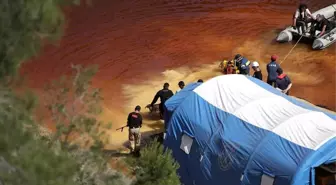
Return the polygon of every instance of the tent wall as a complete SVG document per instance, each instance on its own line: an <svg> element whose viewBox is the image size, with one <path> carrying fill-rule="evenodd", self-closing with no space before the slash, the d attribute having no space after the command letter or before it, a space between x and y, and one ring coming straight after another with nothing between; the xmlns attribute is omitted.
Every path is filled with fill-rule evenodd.
<svg viewBox="0 0 336 185"><path fill-rule="evenodd" d="M172 149L174 156L181 166L179 172L185 185L200 184L222 185L223 179L231 185L236 185L241 184L240 178L244 172L249 159L265 135L271 134L274 137L280 137L266 130L254 126L230 114L226 113L211 105L194 93L183 101L185 102L175 110L174 115L170 121L171 126L168 128L165 145ZM302 156L292 156L289 158L287 154L282 155L280 151L274 152L278 148L271 147L265 156L263 152L268 149L260 146L260 151L253 156L258 155L255 161L251 162L251 169L246 170L250 172L257 170L260 173L248 173L251 177L244 175L244 182L248 181L261 183L262 171L277 171L277 175L282 175L288 172L287 176L282 176L275 181L280 185L277 181L288 182L291 174L295 172L297 161L294 161ZM180 149L181 139L184 134L191 136L193 139L193 143L190 149L190 153L188 155ZM275 144L289 146L297 150L301 150L303 156L308 154L311 150L306 149L287 141L274 139L272 142L279 141ZM263 162L263 169L258 169L256 166L262 157L270 165L268 166ZM276 154L279 161L271 161ZM276 169L273 167L282 167L282 169ZM193 178L193 182L188 181Z"/></svg>
<svg viewBox="0 0 336 185"><path fill-rule="evenodd" d="M226 77L217 77L206 82L196 88L180 101L179 105L173 109L167 120L169 123L164 144L173 150L173 155L180 164L179 172L183 185L204 185L208 184L215 185L227 184L232 185L244 184L249 185L259 185L265 182L265 176L272 177L275 185L287 185L301 167L301 164L307 161L307 157L318 151L328 152L324 147L323 141L328 140L336 130L335 114L316 112L321 110L290 97L284 95L263 82L241 75L226 75ZM310 180L308 176L297 176L296 182L306 182ZM190 136L192 142L191 147L181 138L189 138L184 135ZM168 100L165 107L169 107L171 102ZM244 83L244 87L236 85ZM308 166L313 164L309 162Z"/></svg>
<svg viewBox="0 0 336 185"><path fill-rule="evenodd" d="M186 98L191 94L192 94L194 89L200 85L200 83L191 83L186 86L181 90L178 93L178 95L175 94L174 96L168 99L164 105L164 109L165 113L164 115L165 129L167 129L170 119L171 118L174 111L184 100Z"/></svg>

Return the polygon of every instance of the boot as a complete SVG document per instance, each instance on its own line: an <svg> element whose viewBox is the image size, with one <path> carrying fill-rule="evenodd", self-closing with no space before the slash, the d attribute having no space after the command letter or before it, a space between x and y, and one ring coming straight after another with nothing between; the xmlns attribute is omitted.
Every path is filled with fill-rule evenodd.
<svg viewBox="0 0 336 185"><path fill-rule="evenodd" d="M130 141L130 145L131 153L134 152L135 148L135 141Z"/></svg>

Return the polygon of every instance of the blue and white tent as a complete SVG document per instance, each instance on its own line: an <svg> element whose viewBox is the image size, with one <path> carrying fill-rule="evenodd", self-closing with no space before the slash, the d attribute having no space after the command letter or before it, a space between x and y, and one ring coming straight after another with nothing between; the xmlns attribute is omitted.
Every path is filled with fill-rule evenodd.
<svg viewBox="0 0 336 185"><path fill-rule="evenodd" d="M258 185L262 184L287 185L315 184L314 168L318 166L336 161L336 114L324 110L284 94L258 79L241 75L222 75L209 80L204 83L195 83L187 86L165 103L166 114L165 121L167 126L164 145L173 150L173 155L180 165L179 174L184 185Z"/></svg>

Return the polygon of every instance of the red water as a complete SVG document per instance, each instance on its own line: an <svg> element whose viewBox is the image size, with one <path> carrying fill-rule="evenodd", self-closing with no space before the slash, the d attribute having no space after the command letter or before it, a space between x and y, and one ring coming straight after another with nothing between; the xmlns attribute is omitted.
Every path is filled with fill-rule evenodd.
<svg viewBox="0 0 336 185"><path fill-rule="evenodd" d="M22 72L28 75L31 81L30 86L38 90L48 80L70 71L70 63L91 64L99 64L100 70L94 80L94 85L103 88L106 108L111 111L106 115L106 119L112 119L116 125L124 125L125 115L137 104L144 106L151 101L152 97L165 81L171 82L171 88L176 89L178 80L194 81L200 78L206 79L219 74L216 70L217 65L211 65L216 61L231 57L237 53L245 55L248 59L259 61L266 77L265 63L268 62L271 54L278 54L282 60L295 43L280 44L273 41L279 31L291 23L292 14L299 2L287 0L248 0L243 1L229 0L178 1L170 0L123 1L119 0L96 0L91 7L84 6L73 8L67 15L69 25L59 47L47 47L41 57L24 65ZM336 111L335 98L335 65L336 57L334 45L322 51L311 51L311 45L300 43L282 65L293 81L292 95L307 99L315 104L322 104ZM311 10L314 11L331 4L332 0L306 1ZM197 68L201 63L206 65Z"/></svg>

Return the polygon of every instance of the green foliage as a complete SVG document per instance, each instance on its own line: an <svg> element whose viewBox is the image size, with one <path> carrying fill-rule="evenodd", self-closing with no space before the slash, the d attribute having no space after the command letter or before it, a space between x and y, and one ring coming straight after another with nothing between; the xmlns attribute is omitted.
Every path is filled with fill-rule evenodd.
<svg viewBox="0 0 336 185"><path fill-rule="evenodd" d="M64 76L59 79L54 81L46 86L46 96L43 101L49 112L53 122L56 126L56 131L50 141L53 146L59 144L59 150L70 152L81 166L76 176L76 180L79 184L94 185L98 184L107 185L118 185L122 184L119 174L111 170L108 166L107 161L103 156L101 152L104 144L103 140L107 141L108 136L104 133L111 124L105 124L97 119L102 111L100 104L102 100L100 93L100 89L93 88L91 85L92 78L95 74L97 70L97 66L91 66L84 68L79 65L71 65L74 72L71 76ZM80 147L90 146L90 150L86 150ZM77 139L68 139L74 135Z"/></svg>
<svg viewBox="0 0 336 185"><path fill-rule="evenodd" d="M107 167L106 162L104 158L86 150L72 149L68 147L62 148L58 138L50 142L50 133L35 123L33 115L33 109L36 103L36 99L31 93L15 94L11 88L17 88L16 79L11 77L18 77L17 72L22 62L38 54L44 43L49 41L53 42L59 40L63 33L64 16L61 7L67 5L76 4L80 4L80 0L4 0L0 2L0 9L1 13L0 20L0 111L0 184L13 185L99 185L118 185L122 184L119 178L114 171ZM71 133L71 129L82 131L85 129L79 126L75 122L85 122L88 130L94 131L97 127L95 125L96 121L88 116L77 117L69 114L62 114L68 118L75 127L62 127L61 135L65 133ZM89 113L93 115L98 113L100 109L91 104L86 100L84 95L87 91L86 74L93 72L91 71L85 71L82 76L77 76L76 87L78 87L76 93L77 97L83 94L83 98L80 99L86 106ZM90 92L91 96L99 100L99 92ZM62 106L58 105L58 112L67 111ZM102 143L97 142L96 146Z"/></svg>
<svg viewBox="0 0 336 185"><path fill-rule="evenodd" d="M41 48L43 42L50 41L54 42L62 36L63 32L64 15L61 9L61 5L79 4L80 0L2 0L0 3L0 35L1 39L0 44L0 79L8 75L11 75L16 73L21 63L25 60L37 55Z"/></svg>
<svg viewBox="0 0 336 185"><path fill-rule="evenodd" d="M179 176L178 176L176 171L179 167L178 163L173 159L171 150L164 150L163 145L156 140L150 142L146 147L141 150L141 156L138 158L131 159L127 162L134 167L133 169L136 176L136 180L133 185L156 185L160 184L169 185L177 185L181 184L179 180Z"/></svg>
<svg viewBox="0 0 336 185"><path fill-rule="evenodd" d="M73 185L73 178L79 169L79 166L68 153L56 153L47 146L45 142L36 137L32 133L38 128L34 123L32 115L32 111L36 102L35 97L30 93L25 93L22 95L15 94L12 90L1 86L0 91L1 96L0 105L0 174L0 178L3 183L7 185L19 185L23 184L30 185L57 185L61 184L66 185Z"/></svg>
<svg viewBox="0 0 336 185"><path fill-rule="evenodd" d="M84 68L80 65L72 66L73 71L74 69L74 73L71 77L64 76L59 80L54 81L46 86L45 91L46 96L43 102L48 109L51 117L56 126L56 133L53 141L61 140L62 147L71 147L80 143L71 143L69 139L70 136L75 134L79 139L81 145L91 145L91 149L98 149L102 148L104 142L108 142L108 138L105 132L107 125L97 119L102 111L100 104L102 100L100 89L93 88L91 85L91 81L97 70L96 66Z"/></svg>

